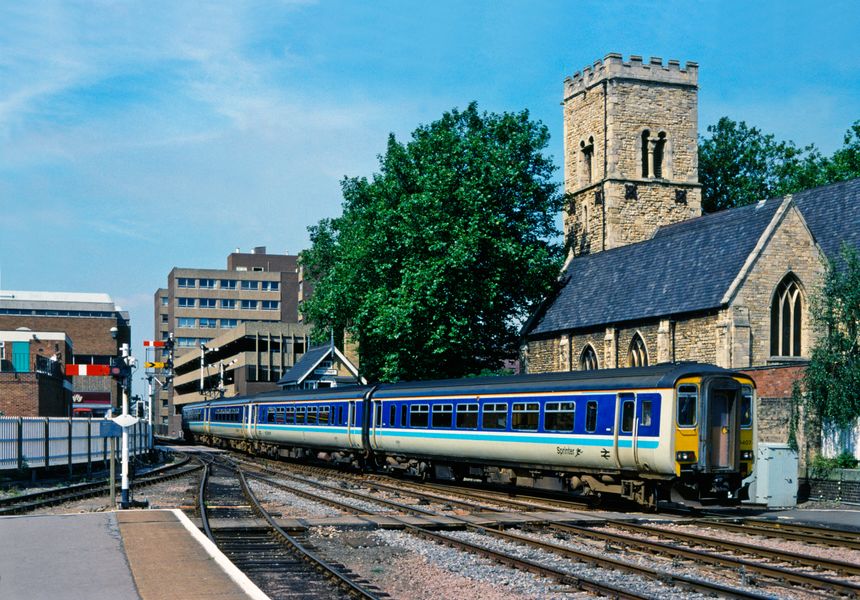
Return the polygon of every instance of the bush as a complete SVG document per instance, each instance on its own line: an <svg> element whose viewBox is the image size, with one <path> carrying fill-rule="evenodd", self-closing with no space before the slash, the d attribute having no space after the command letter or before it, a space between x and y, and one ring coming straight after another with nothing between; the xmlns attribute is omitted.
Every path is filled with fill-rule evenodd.
<svg viewBox="0 0 860 600"><path fill-rule="evenodd" d="M835 469L855 469L860 463L851 453L844 451L840 455L830 458L818 455L810 462L809 472L811 478L821 479L825 478Z"/></svg>

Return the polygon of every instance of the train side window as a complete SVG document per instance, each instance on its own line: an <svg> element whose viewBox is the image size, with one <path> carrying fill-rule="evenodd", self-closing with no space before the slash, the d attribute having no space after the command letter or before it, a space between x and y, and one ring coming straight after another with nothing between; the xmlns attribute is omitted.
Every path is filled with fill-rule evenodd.
<svg viewBox="0 0 860 600"><path fill-rule="evenodd" d="M429 411L429 405L410 405L410 427L428 427Z"/></svg>
<svg viewBox="0 0 860 600"><path fill-rule="evenodd" d="M742 392L741 417L741 427L745 428L749 428L752 426L753 414L753 410L752 387L748 385L742 385Z"/></svg>
<svg viewBox="0 0 860 600"><path fill-rule="evenodd" d="M275 423L275 419L276 409L272 407L268 407L266 411L267 415L266 420L267 423Z"/></svg>
<svg viewBox="0 0 860 600"><path fill-rule="evenodd" d="M407 411L408 409L406 404L402 404L401 407L400 426L405 427L407 426Z"/></svg>
<svg viewBox="0 0 860 600"><path fill-rule="evenodd" d="M432 406L432 427L437 428L451 428L453 425L453 404L438 404Z"/></svg>
<svg viewBox="0 0 860 600"><path fill-rule="evenodd" d="M553 402L545 404L544 425L544 429L548 431L553 431L572 432L574 428L575 412L575 404L572 402Z"/></svg>
<svg viewBox="0 0 860 600"><path fill-rule="evenodd" d="M318 420L319 424L324 425L328 425L329 421L330 411L330 406L320 406L318 413Z"/></svg>
<svg viewBox="0 0 860 600"><path fill-rule="evenodd" d="M389 409L389 426L392 427L396 426L395 420L397 413L397 405L392 404Z"/></svg>
<svg viewBox="0 0 860 600"><path fill-rule="evenodd" d="M382 414L383 410L382 405L380 402L374 404L375 412L375 427L381 427L382 419Z"/></svg>
<svg viewBox="0 0 860 600"><path fill-rule="evenodd" d="M338 420L339 424L343 425L345 424L344 417L344 408L342 405L338 407Z"/></svg>
<svg viewBox="0 0 860 600"><path fill-rule="evenodd" d="M305 424L305 407L298 407L295 409L296 417L295 422L298 424Z"/></svg>
<svg viewBox="0 0 860 600"><path fill-rule="evenodd" d="M349 403L348 415L349 424L355 425L355 407L354 403Z"/></svg>
<svg viewBox="0 0 860 600"><path fill-rule="evenodd" d="M586 432L592 433L596 431L597 423L597 401L588 401L586 405Z"/></svg>
<svg viewBox="0 0 860 600"><path fill-rule="evenodd" d="M642 402L641 427L650 427L652 424L652 401L647 400Z"/></svg>
<svg viewBox="0 0 860 600"><path fill-rule="evenodd" d="M632 400L625 400L622 405L622 415L621 432L628 433L632 432L635 412L635 402Z"/></svg>
<svg viewBox="0 0 860 600"><path fill-rule="evenodd" d="M678 387L678 411L677 422L680 427L692 427L696 425L697 418L698 388L696 385L682 385Z"/></svg>
<svg viewBox="0 0 860 600"><path fill-rule="evenodd" d="M307 424L316 425L317 423L317 412L318 412L316 407L308 407L306 413L306 420Z"/></svg>
<svg viewBox="0 0 860 600"><path fill-rule="evenodd" d="M478 425L478 403L469 403L467 404L458 404L456 410L456 428L472 429L476 429Z"/></svg>
<svg viewBox="0 0 860 600"><path fill-rule="evenodd" d="M537 431L539 423L539 403L514 403L512 407L512 429L518 430Z"/></svg>
<svg viewBox="0 0 860 600"><path fill-rule="evenodd" d="M296 420L295 417L295 408L291 407L287 407L289 408L281 409L284 413L284 422L287 424L294 424Z"/></svg>
<svg viewBox="0 0 860 600"><path fill-rule="evenodd" d="M482 426L483 429L507 429L507 413L508 405L505 403L489 403L484 405L483 409Z"/></svg>

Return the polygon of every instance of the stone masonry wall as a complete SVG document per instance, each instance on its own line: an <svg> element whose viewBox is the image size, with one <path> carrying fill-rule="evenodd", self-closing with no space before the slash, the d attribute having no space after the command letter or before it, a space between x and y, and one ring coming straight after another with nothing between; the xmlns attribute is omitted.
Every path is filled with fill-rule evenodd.
<svg viewBox="0 0 860 600"><path fill-rule="evenodd" d="M716 360L716 325L719 319L718 315L714 314L682 320L678 320L674 325L673 346L674 355L670 360L681 361L694 361L715 364Z"/></svg>
<svg viewBox="0 0 860 600"><path fill-rule="evenodd" d="M636 182L611 181L604 185L604 193L606 228L605 250L650 239L659 227L699 216L701 212L700 188L696 186L640 180ZM635 186L635 198L628 198L627 185ZM684 200L676 199L676 192L682 192L687 195Z"/></svg>
<svg viewBox="0 0 860 600"><path fill-rule="evenodd" d="M765 246L761 254L742 283L736 296L731 300L731 305L748 307L751 333L751 363L754 367L771 363L770 346L770 303L777 286L789 271L798 277L801 286L803 317L801 331L802 356L808 357L815 342L815 337L809 306L810 297L822 282L825 270L824 262L794 205L788 207L781 223Z"/></svg>

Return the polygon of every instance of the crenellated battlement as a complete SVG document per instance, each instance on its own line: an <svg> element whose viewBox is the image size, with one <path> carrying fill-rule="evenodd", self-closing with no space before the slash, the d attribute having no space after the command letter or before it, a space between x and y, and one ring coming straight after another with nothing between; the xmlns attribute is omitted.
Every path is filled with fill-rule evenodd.
<svg viewBox="0 0 860 600"><path fill-rule="evenodd" d="M647 63L643 61L641 56L631 55L628 62L624 62L622 55L618 53L609 53L601 60L596 60L592 66L588 66L564 80L564 97L568 98L587 89L601 81L616 78L624 78L644 80L660 83L697 86L698 66L696 62L687 61L683 70L678 60L669 60L665 66L661 57L651 57Z"/></svg>

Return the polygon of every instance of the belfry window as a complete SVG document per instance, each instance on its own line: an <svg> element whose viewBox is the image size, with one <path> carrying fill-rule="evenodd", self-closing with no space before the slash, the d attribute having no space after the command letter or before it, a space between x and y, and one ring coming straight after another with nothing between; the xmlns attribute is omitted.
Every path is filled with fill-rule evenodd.
<svg viewBox="0 0 860 600"><path fill-rule="evenodd" d="M650 160L649 143L650 131L646 129L642 132L641 139L641 162L642 178L648 178L650 173L649 164Z"/></svg>
<svg viewBox="0 0 860 600"><path fill-rule="evenodd" d="M583 184L587 185L592 182L593 170L594 140L592 136L588 138L587 144L584 140L580 142L583 166Z"/></svg>
<svg viewBox="0 0 860 600"><path fill-rule="evenodd" d="M644 342L638 332L631 341L628 353L628 367L642 367L648 365L647 351Z"/></svg>
<svg viewBox="0 0 860 600"><path fill-rule="evenodd" d="M656 143L654 144L653 159L653 177L659 179L663 177L663 168L664 152L666 140L666 132L659 132Z"/></svg>
<svg viewBox="0 0 860 600"><path fill-rule="evenodd" d="M585 371L598 369L597 355L593 347L589 343L583 350L580 357L580 370Z"/></svg>
<svg viewBox="0 0 860 600"><path fill-rule="evenodd" d="M801 356L802 329L802 296L798 280L793 274L789 274L778 284L773 297L771 307L771 356L796 357Z"/></svg>

